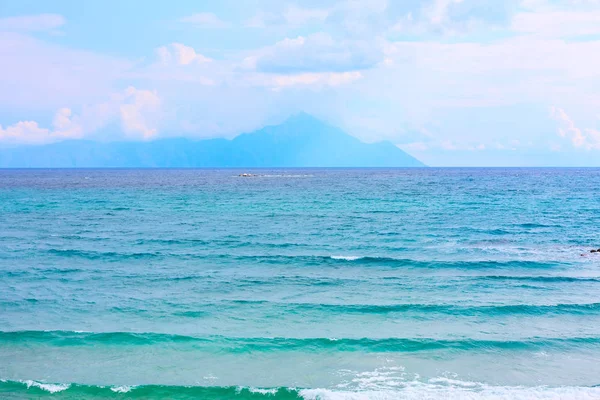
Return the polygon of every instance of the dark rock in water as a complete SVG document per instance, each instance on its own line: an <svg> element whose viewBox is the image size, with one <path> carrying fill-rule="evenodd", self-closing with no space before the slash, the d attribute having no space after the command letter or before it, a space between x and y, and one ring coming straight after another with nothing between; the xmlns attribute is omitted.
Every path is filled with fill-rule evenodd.
<svg viewBox="0 0 600 400"><path fill-rule="evenodd" d="M595 253L598 251L596 250L590 250L590 253Z"/></svg>

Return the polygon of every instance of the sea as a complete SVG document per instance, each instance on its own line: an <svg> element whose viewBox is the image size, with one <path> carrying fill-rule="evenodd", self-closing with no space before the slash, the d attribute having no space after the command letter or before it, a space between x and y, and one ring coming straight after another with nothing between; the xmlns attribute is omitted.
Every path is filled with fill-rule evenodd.
<svg viewBox="0 0 600 400"><path fill-rule="evenodd" d="M0 399L354 399L600 399L600 253L589 252L600 247L600 169L420 168L412 169L62 169L0 170Z"/></svg>

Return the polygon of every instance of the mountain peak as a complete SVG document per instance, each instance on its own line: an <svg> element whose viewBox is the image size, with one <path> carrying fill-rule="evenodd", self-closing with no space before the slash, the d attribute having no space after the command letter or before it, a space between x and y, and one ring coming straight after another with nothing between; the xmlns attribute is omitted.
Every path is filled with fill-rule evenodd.
<svg viewBox="0 0 600 400"><path fill-rule="evenodd" d="M0 152L0 167L407 167L424 165L389 142L367 144L337 128L309 114L302 112L291 116L281 124L264 127L254 132L242 134L231 140L222 139L197 141L168 139L144 142L119 142L101 143L77 141L63 142L42 146L27 146Z"/></svg>
<svg viewBox="0 0 600 400"><path fill-rule="evenodd" d="M304 112L300 112L295 114L290 115L281 125L287 125L308 126L323 125L327 125L326 123L310 114Z"/></svg>

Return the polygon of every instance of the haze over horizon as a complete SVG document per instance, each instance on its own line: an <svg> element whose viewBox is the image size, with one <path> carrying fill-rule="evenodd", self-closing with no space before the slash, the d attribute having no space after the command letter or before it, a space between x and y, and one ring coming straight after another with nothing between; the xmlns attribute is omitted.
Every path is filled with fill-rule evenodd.
<svg viewBox="0 0 600 400"><path fill-rule="evenodd" d="M335 127L301 112L289 118L280 124L267 126L254 132L240 134L231 140L222 138L199 140L183 138L171 138L142 141L110 142L96 142L88 140L70 140L42 145L33 145L0 149L0 168L232 168L331 167L424 167L425 165L388 141L366 144Z"/></svg>
<svg viewBox="0 0 600 400"><path fill-rule="evenodd" d="M389 141L429 166L600 166L600 59L600 3L596 0L436 0L395 2L383 0L226 1L218 2L184 0L174 3L119 2L87 3L63 0L43 1L2 2L0 12L0 147L53 143L65 140L144 141L176 137L199 139L231 137L282 122L289 116L305 111L367 143Z"/></svg>

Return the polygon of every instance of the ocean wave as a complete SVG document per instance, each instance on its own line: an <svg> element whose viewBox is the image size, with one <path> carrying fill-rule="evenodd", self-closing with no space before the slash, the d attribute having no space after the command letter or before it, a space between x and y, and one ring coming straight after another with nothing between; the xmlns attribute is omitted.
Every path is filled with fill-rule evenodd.
<svg viewBox="0 0 600 400"><path fill-rule="evenodd" d="M62 384L44 383L31 380L27 380L23 382L28 388L35 387L47 392L51 393L55 393L67 390L70 386L70 384Z"/></svg>
<svg viewBox="0 0 600 400"><path fill-rule="evenodd" d="M307 264L324 265L330 264L337 265L345 265L370 266L419 268L428 269L443 268L466 269L511 269L515 268L536 269L546 269L555 267L566 264L561 262L536 261L532 260L511 260L505 261L483 260L456 261L448 260L422 260L406 258L399 258L383 256L337 255L322 256L314 255L295 255L290 256L284 255L278 256L249 256L259 262L272 263L302 261Z"/></svg>
<svg viewBox="0 0 600 400"><path fill-rule="evenodd" d="M48 249L47 253L54 256L80 258L91 260L118 259L147 259L160 257L164 255L157 252L143 252L129 253L109 251L105 252L88 250L68 249Z"/></svg>
<svg viewBox="0 0 600 400"><path fill-rule="evenodd" d="M368 265L392 267L404 267L430 269L440 268L459 269L513 269L517 268L532 269L547 269L559 266L564 263L558 262L539 261L527 260L511 260L505 261L483 260L454 261L448 260L423 260L404 258L385 257L373 256L328 256L334 262L353 264L364 266Z"/></svg>
<svg viewBox="0 0 600 400"><path fill-rule="evenodd" d="M298 391L301 399L308 400L395 400L399 399L408 400L429 400L450 399L473 400L532 400L597 399L600 395L600 389L587 387L523 387L489 386L482 388L476 388L445 386L430 384L418 384L399 389L360 391L339 391L327 389L306 389Z"/></svg>
<svg viewBox="0 0 600 400"><path fill-rule="evenodd" d="M333 258L332 259L336 260L355 261L360 259L364 257L356 256L346 256L340 255L338 256L334 255L329 257Z"/></svg>
<svg viewBox="0 0 600 400"><path fill-rule="evenodd" d="M62 394L59 398L92 399L100 398L157 399L234 399L261 399L265 398L274 399L304 399L298 389L281 387L277 388L263 388L232 386L186 386L164 385L137 385L115 386L87 385L70 383L66 384L55 384L29 380L25 381L0 380L0 397L4 392L15 396L21 394L30 399L32 395L36 398L54 398Z"/></svg>
<svg viewBox="0 0 600 400"><path fill-rule="evenodd" d="M349 265L393 267L428 268L482 269L522 268L533 269L537 268L544 269L571 264L558 261L512 260L503 261L483 260L454 261L450 260L422 260L406 258L397 258L385 256L355 255L248 255L222 254L177 253L165 252L124 252L70 249L48 249L47 253L54 256L73 258L82 258L92 260L158 259L165 258L202 259L213 261L251 262L255 263L288 265L301 263L307 265ZM283 244L284 247L291 244Z"/></svg>
<svg viewBox="0 0 600 400"><path fill-rule="evenodd" d="M353 352L416 352L436 350L468 351L523 350L535 350L553 348L568 348L573 346L584 347L588 346L596 347L600 346L600 337L538 338L519 340L478 340L465 338L454 340L427 338L420 339L404 338L385 338L381 339L363 338L316 338L252 337L248 338L240 337L210 336L203 337L156 333L105 332L101 333L62 331L2 331L0 335L0 344L8 343L33 345L40 344L56 346L145 346L170 344L185 346L197 350L209 352L225 350L230 353L289 351L317 352L324 351Z"/></svg>
<svg viewBox="0 0 600 400"><path fill-rule="evenodd" d="M515 227L526 228L526 229L543 228L561 228L562 226L563 225L553 224L533 223L521 223L519 224L514 224Z"/></svg>
<svg viewBox="0 0 600 400"><path fill-rule="evenodd" d="M472 277L472 279L481 280L492 280L515 281L535 282L546 283L553 283L551 282L559 283L582 282L600 282L600 277L588 277L566 276L522 276L500 275L486 275L482 276Z"/></svg>
<svg viewBox="0 0 600 400"><path fill-rule="evenodd" d="M116 386L110 388L111 390L112 391L116 393L127 393L131 391L131 390L135 388L135 386Z"/></svg>
<svg viewBox="0 0 600 400"><path fill-rule="evenodd" d="M600 303L576 303L542 304L538 305L530 304L487 305L475 306L465 306L449 304L338 304L316 303L295 303L273 302L262 300L232 300L231 303L242 305L266 305L270 307L282 308L287 311L323 311L346 314L351 313L368 314L415 313L422 315L428 313L465 316L470 315L479 315L488 316L522 314L537 316L551 314L590 314L600 312Z"/></svg>
<svg viewBox="0 0 600 400"><path fill-rule="evenodd" d="M179 386L171 385L109 386L101 386L74 384L51 384L32 381L12 381L0 380L0 394L9 393L13 396L19 396L41 398L69 398L86 399L99 398L160 399L164 398L177 399L230 399L315 400L394 400L400 398L410 400L414 399L425 400L456 398L471 400L500 400L509 398L519 400L592 399L600 398L600 387L572 386L551 387L545 386L493 386L484 384L446 379L433 379L426 382L415 381L399 383L395 388L360 390L347 390L331 388L300 388L286 387L260 388L233 386ZM49 388L62 388L57 391ZM120 392L119 388L128 388Z"/></svg>

